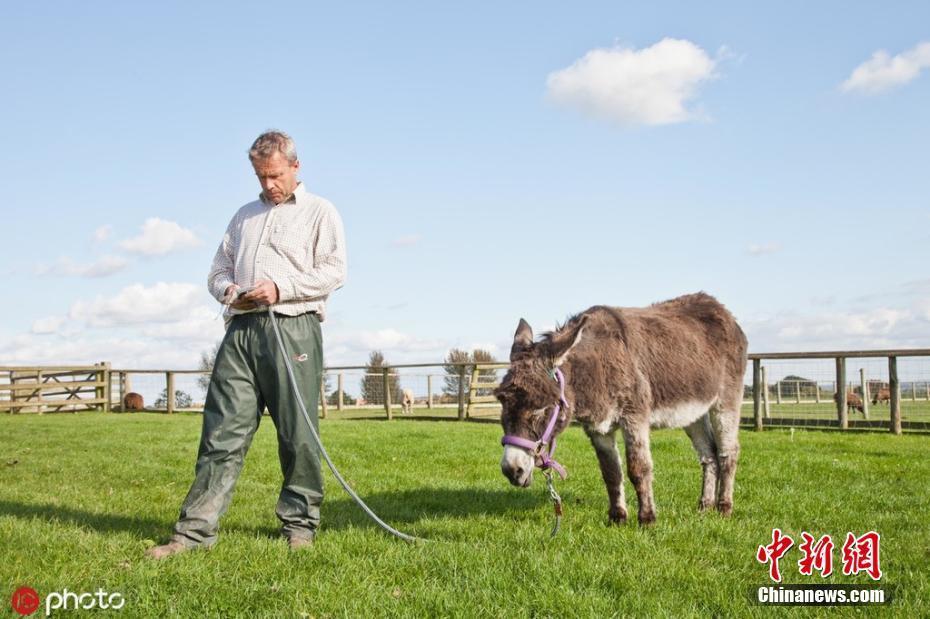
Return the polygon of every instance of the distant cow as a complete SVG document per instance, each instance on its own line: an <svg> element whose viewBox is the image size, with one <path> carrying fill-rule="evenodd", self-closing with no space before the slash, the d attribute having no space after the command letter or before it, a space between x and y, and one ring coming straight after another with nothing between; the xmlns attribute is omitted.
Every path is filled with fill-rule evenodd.
<svg viewBox="0 0 930 619"><path fill-rule="evenodd" d="M862 400L860 396L854 392L848 391L846 395L846 402L848 410L858 410L859 412L864 414L864 405ZM835 398L838 402L839 395L840 394L836 394Z"/></svg>
<svg viewBox="0 0 930 619"><path fill-rule="evenodd" d="M125 395L122 404L123 411L140 411L144 409L144 401L141 394L134 392L130 392Z"/></svg>
<svg viewBox="0 0 930 619"><path fill-rule="evenodd" d="M410 413L412 410L412 406L414 402L414 394L412 390L408 389L403 389L402 394L402 401L401 401L403 413Z"/></svg>
<svg viewBox="0 0 930 619"><path fill-rule="evenodd" d="M885 403L890 402L890 388L881 388L873 395L872 404Z"/></svg>

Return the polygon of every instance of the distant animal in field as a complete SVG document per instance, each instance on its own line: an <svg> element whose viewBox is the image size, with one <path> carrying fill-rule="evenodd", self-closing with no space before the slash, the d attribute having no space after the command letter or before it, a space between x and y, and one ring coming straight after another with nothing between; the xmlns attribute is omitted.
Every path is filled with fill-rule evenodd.
<svg viewBox="0 0 930 619"><path fill-rule="evenodd" d="M144 402L143 397L141 394L134 392L129 392L123 397L122 407L124 411L140 411L144 409Z"/></svg>
<svg viewBox="0 0 930 619"><path fill-rule="evenodd" d="M856 393L849 391L846 395L847 410L858 410L859 412L864 414L864 405L861 397ZM838 401L839 396L838 392L834 398Z"/></svg>
<svg viewBox="0 0 930 619"><path fill-rule="evenodd" d="M414 400L414 394L412 390L408 389L403 389L402 394L402 401L401 401L403 413L411 413Z"/></svg>
<svg viewBox="0 0 930 619"><path fill-rule="evenodd" d="M890 402L890 388L881 388L873 395L872 404L874 405L880 403L886 403Z"/></svg>
<svg viewBox="0 0 930 619"><path fill-rule="evenodd" d="M690 438L703 471L699 510L716 508L724 517L732 512L734 481L739 451L738 432L748 340L730 312L713 297L700 292L642 308L595 306L571 318L565 325L535 341L530 324L520 319L511 350L511 367L494 394L502 405L501 421L505 435L501 471L515 487L529 487L535 466L551 466L556 437L575 419L581 423L595 450L607 491L609 522L620 524L628 519L623 477L615 435L619 431L625 444L628 475L638 496L638 523L646 526L656 520L653 492L653 461L650 446L650 428L682 427Z"/></svg>

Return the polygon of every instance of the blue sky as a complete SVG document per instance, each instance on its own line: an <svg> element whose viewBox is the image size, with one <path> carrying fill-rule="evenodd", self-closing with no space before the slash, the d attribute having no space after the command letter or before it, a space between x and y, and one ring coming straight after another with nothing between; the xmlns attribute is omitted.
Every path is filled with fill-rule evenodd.
<svg viewBox="0 0 930 619"><path fill-rule="evenodd" d="M278 127L295 137L307 188L331 200L343 216L348 238L349 274L346 286L332 296L323 333L328 364L360 363L377 347L393 362L438 362L449 348L483 346L504 357L520 316L541 330L593 304L640 305L703 289L723 300L746 328L753 351L930 346L930 175L926 164L930 132L930 9L926 3L479 3L451 7L443 3L214 3L49 3L0 7L0 183L6 196L3 261L9 299L0 310L0 364L112 362L121 367L192 367L223 331L204 283L213 253L233 212L259 192L245 153L257 133Z"/></svg>

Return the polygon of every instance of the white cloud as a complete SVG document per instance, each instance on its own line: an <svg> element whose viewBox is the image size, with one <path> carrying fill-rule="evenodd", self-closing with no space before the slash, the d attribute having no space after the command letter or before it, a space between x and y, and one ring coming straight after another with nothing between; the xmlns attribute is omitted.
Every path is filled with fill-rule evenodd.
<svg viewBox="0 0 930 619"><path fill-rule="evenodd" d="M31 331L6 339L0 337L0 356L6 363L37 364L64 364L85 365L103 360L111 362L115 367L188 369L197 367L201 352L208 349L224 335L224 322L204 300L208 298L200 287L184 283L158 283L147 287L139 284L127 287L110 297L99 297L92 301L78 301L72 304L68 320L64 317L54 316L34 320Z"/></svg>
<svg viewBox="0 0 930 619"><path fill-rule="evenodd" d="M392 243L393 246L398 247L408 247L416 245L421 239L420 235L412 234L413 235L408 235L395 239Z"/></svg>
<svg viewBox="0 0 930 619"><path fill-rule="evenodd" d="M34 320L31 330L32 333L42 335L56 333L66 321L65 317L54 316Z"/></svg>
<svg viewBox="0 0 930 619"><path fill-rule="evenodd" d="M150 256L163 255L169 253L199 246L200 241L193 232L180 226L177 223L156 218L148 218L144 224L140 236L119 242L119 246L123 249L130 252Z"/></svg>
<svg viewBox="0 0 930 619"><path fill-rule="evenodd" d="M774 242L767 242L769 243L757 244L751 244L747 250L750 255L756 256L774 253L781 250L781 244Z"/></svg>
<svg viewBox="0 0 930 619"><path fill-rule="evenodd" d="M112 297L99 296L92 302L78 301L71 306L69 317L75 320L81 320L93 327L110 327L114 326L177 322L188 318L201 304L202 292L200 287L186 283L168 283L160 282L149 287L139 284L128 286Z"/></svg>
<svg viewBox="0 0 930 619"><path fill-rule="evenodd" d="M0 357L10 364L47 365L87 365L102 361L109 361L114 368L166 369L195 369L198 365L201 351L209 348L209 343L192 343L180 346L177 341L155 340L133 336L120 336L98 337L94 334L85 334L73 337L20 335L0 343Z"/></svg>
<svg viewBox="0 0 930 619"><path fill-rule="evenodd" d="M93 237L95 242L101 242L106 241L110 237L112 230L112 226L108 225L103 225L95 230Z"/></svg>
<svg viewBox="0 0 930 619"><path fill-rule="evenodd" d="M930 42L921 42L913 48L892 57L886 50L879 50L874 52L871 58L854 69L850 77L841 84L840 89L845 92L860 92L866 94L877 94L908 83L917 78L923 69L930 67Z"/></svg>
<svg viewBox="0 0 930 619"><path fill-rule="evenodd" d="M688 40L665 38L650 47L638 50L620 47L592 50L569 67L552 73L547 78L548 96L557 103L579 108L586 113L628 125L658 125L684 122L697 116L687 106L703 83L715 77L714 70L717 64L704 50Z"/></svg>
<svg viewBox="0 0 930 619"><path fill-rule="evenodd" d="M908 307L899 308L881 307L860 310L830 311L812 314L784 313L771 317L742 321L749 339L751 352L764 352L826 350L841 350L927 347L930 343L930 298L917 299Z"/></svg>
<svg viewBox="0 0 930 619"><path fill-rule="evenodd" d="M185 316L172 322L155 324L146 326L141 331L142 335L146 337L170 340L199 341L204 340L210 342L222 338L224 320L218 316L219 311L214 311L203 305L199 305L190 309Z"/></svg>
<svg viewBox="0 0 930 619"><path fill-rule="evenodd" d="M87 264L77 263L69 257L60 257L56 263L49 265L41 264L35 267L34 271L36 275L43 276L47 275L54 276L68 276L94 278L108 276L123 270L129 263L126 259L119 256L105 255L94 262Z"/></svg>

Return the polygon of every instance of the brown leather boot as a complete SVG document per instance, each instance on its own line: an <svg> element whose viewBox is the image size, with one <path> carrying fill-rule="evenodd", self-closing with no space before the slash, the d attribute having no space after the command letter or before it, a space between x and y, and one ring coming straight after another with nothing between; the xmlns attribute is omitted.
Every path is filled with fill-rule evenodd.
<svg viewBox="0 0 930 619"><path fill-rule="evenodd" d="M146 557L155 560L163 559L173 555L188 551L190 548L182 543L177 541L171 541L169 543L153 547L147 550L145 554Z"/></svg>

